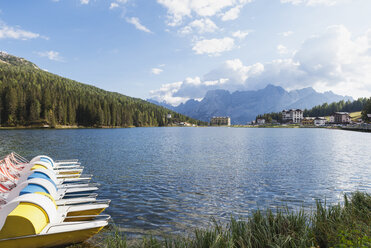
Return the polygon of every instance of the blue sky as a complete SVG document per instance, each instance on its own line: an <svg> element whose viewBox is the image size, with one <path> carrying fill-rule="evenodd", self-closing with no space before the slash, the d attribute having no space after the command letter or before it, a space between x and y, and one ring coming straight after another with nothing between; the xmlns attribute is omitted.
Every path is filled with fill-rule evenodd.
<svg viewBox="0 0 371 248"><path fill-rule="evenodd" d="M37 1L21 0L10 1L0 0L0 50L25 58L35 63L41 68L53 73L108 90L143 99L150 98L176 105L191 98L201 99L207 90L220 88L232 91L260 89L271 83L289 89L296 89L310 86L321 92L331 90L336 93L356 97L371 95L371 1L367 0L151 0L41 0Z"/></svg>

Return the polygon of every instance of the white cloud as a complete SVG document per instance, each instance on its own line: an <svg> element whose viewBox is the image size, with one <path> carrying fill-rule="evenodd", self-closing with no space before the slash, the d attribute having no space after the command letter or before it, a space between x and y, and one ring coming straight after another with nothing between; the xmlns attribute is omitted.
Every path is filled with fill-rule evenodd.
<svg viewBox="0 0 371 248"><path fill-rule="evenodd" d="M336 5L336 4L348 1L349 0L281 0L281 3L290 3L294 5L298 5L302 4L308 6L317 6L321 5L330 6Z"/></svg>
<svg viewBox="0 0 371 248"><path fill-rule="evenodd" d="M131 24L133 24L136 28L137 29L148 33L152 33L148 28L141 24L139 18L135 17L130 17L132 18L126 18L126 21Z"/></svg>
<svg viewBox="0 0 371 248"><path fill-rule="evenodd" d="M192 33L192 31L196 30L199 34L208 33L212 33L218 30L218 28L216 24L208 18L201 18L203 19L199 19L195 20L186 26L182 28L179 32L181 34L188 34Z"/></svg>
<svg viewBox="0 0 371 248"><path fill-rule="evenodd" d="M10 38L10 39L29 40L27 39L43 38L48 39L47 37L43 37L36 33L31 32L29 31L23 30L18 27L14 27L8 26L5 24L1 24L0 22L0 39Z"/></svg>
<svg viewBox="0 0 371 248"><path fill-rule="evenodd" d="M196 54L205 54L217 56L221 54L220 53L232 50L235 46L234 39L229 37L224 37L226 38L218 39L207 39L201 40L196 42L192 49L193 50L194 50Z"/></svg>
<svg viewBox="0 0 371 248"><path fill-rule="evenodd" d="M186 26L185 26L177 32L181 35L187 35L192 33L193 31L192 27L188 25Z"/></svg>
<svg viewBox="0 0 371 248"><path fill-rule="evenodd" d="M61 62L63 62L64 61L62 57L60 56L59 52L53 51L46 51L44 52L38 52L37 54L42 57L46 57L50 60Z"/></svg>
<svg viewBox="0 0 371 248"><path fill-rule="evenodd" d="M232 36L240 39L244 39L248 34L249 36L250 31L243 31L239 30L235 32L232 34Z"/></svg>
<svg viewBox="0 0 371 248"><path fill-rule="evenodd" d="M115 2L112 2L110 5L109 9L113 9L119 7L119 4Z"/></svg>
<svg viewBox="0 0 371 248"><path fill-rule="evenodd" d="M163 69L157 68L152 68L151 71L152 74L157 75L158 75L163 72Z"/></svg>
<svg viewBox="0 0 371 248"><path fill-rule="evenodd" d="M115 0L116 1L112 1L110 4L109 9L113 9L117 8L121 6L123 7L129 0Z"/></svg>
<svg viewBox="0 0 371 248"><path fill-rule="evenodd" d="M82 4L86 4L84 5L89 4L89 0L80 0L81 5Z"/></svg>
<svg viewBox="0 0 371 248"><path fill-rule="evenodd" d="M354 97L369 97L371 94L371 29L360 36L354 38L346 27L342 26L330 26L322 33L307 39L296 53L290 58L273 60L265 64L257 63L250 65L244 65L240 59L228 60L219 67L205 74L203 78L188 78L175 84L169 84L165 85L159 90L150 91L151 97L159 101L165 100L167 102L175 105L192 98L202 98L207 90L218 89L223 89L231 91L242 90L253 90L262 88L269 84L279 85L289 90L301 88L310 86L321 92L330 90L338 94L345 95L350 95Z"/></svg>
<svg viewBox="0 0 371 248"><path fill-rule="evenodd" d="M237 5L237 6L232 8L223 14L222 15L222 21L226 21L233 20L237 19L239 17L240 11L243 6L244 5Z"/></svg>
<svg viewBox="0 0 371 248"><path fill-rule="evenodd" d="M294 5L297 5L302 3L307 0L282 0L279 2L284 3L290 3Z"/></svg>
<svg viewBox="0 0 371 248"><path fill-rule="evenodd" d="M150 91L150 96L151 98L160 102L166 102L175 106L179 104L188 100L188 98L178 97L174 96L173 94L177 92L181 86L183 82L177 82L173 83L167 84L162 85L160 89L156 90Z"/></svg>
<svg viewBox="0 0 371 248"><path fill-rule="evenodd" d="M284 45L280 44L278 45L277 46L277 53L281 55L287 54L288 52L287 46L286 48Z"/></svg>
<svg viewBox="0 0 371 248"><path fill-rule="evenodd" d="M231 60L226 60L221 66L211 71L204 76L204 80L209 81L216 80L220 78L228 78L228 85L225 85L226 89L232 90L232 91L241 89L245 89L245 83L248 78L259 74L264 71L264 65L260 63L256 63L252 65L248 66L243 65L242 61L239 59L235 59Z"/></svg>
<svg viewBox="0 0 371 248"><path fill-rule="evenodd" d="M184 17L190 17L194 14L201 17L211 17L219 13L224 9L228 7L232 8L236 6L242 6L247 3L252 1L250 0L157 0L157 2L166 8L168 13L168 18L169 20L168 25L172 26L176 26L182 23Z"/></svg>
<svg viewBox="0 0 371 248"><path fill-rule="evenodd" d="M184 80L184 81L167 84L162 85L160 89L156 90L150 91L150 98L160 102L165 102L172 105L176 106L180 104L185 102L190 99L189 95L194 99L202 99L207 91L210 89L217 89L221 87L228 82L228 79L220 79L212 81L203 81L198 77L193 78L189 77Z"/></svg>
<svg viewBox="0 0 371 248"><path fill-rule="evenodd" d="M293 33L293 31L287 31L279 33L279 35L284 36L282 37L287 37L292 35Z"/></svg>

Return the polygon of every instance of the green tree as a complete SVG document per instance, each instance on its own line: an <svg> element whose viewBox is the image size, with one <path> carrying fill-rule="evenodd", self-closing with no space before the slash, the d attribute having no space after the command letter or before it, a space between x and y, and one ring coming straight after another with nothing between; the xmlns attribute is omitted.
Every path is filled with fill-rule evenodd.
<svg viewBox="0 0 371 248"><path fill-rule="evenodd" d="M10 87L9 86L5 92L5 100L7 104L6 108L7 116L7 121L8 125L15 125L17 121L16 117L17 103L17 93L15 89L16 88Z"/></svg>
<svg viewBox="0 0 371 248"><path fill-rule="evenodd" d="M36 99L32 99L31 105L30 106L30 110L29 119L31 122L38 121L40 118L41 109L41 105L39 101Z"/></svg>
<svg viewBox="0 0 371 248"><path fill-rule="evenodd" d="M366 102L362 111L362 119L365 121L371 122L371 118L367 116L369 115L367 114L371 114L371 96Z"/></svg>

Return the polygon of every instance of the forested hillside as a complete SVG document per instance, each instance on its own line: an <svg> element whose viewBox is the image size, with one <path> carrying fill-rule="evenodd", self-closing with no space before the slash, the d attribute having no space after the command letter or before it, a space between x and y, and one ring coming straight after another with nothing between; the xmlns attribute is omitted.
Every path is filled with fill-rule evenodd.
<svg viewBox="0 0 371 248"><path fill-rule="evenodd" d="M324 116L328 116L334 113L335 112L353 112L362 111L367 101L367 98L360 98L354 101L344 101L334 102L330 104L327 104L327 103L313 107L313 108L308 110L304 110L304 117L308 117L309 116L313 117Z"/></svg>
<svg viewBox="0 0 371 248"><path fill-rule="evenodd" d="M101 89L58 76L40 69L32 63L23 59L17 57L2 53L0 57L0 126L9 126L48 125L52 127L59 125L72 125L101 127L102 126L119 127L140 126L166 126L172 122L185 121L196 124L201 124L200 122L162 107L147 102L143 100L129 97L116 93L108 92ZM166 118L167 114L172 114L171 120Z"/></svg>

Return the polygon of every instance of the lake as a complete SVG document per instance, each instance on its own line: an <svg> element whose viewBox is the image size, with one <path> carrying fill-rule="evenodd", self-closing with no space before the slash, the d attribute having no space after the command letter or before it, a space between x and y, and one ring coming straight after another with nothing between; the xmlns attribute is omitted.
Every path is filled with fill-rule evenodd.
<svg viewBox="0 0 371 248"><path fill-rule="evenodd" d="M325 199L330 203L341 201L343 193L358 190L370 192L371 186L371 133L364 133L338 130L314 129L223 128L193 128L169 127L165 128L43 130L0 130L1 145L0 150L1 155L14 151L29 159L40 154L45 154L57 159L78 158L85 167L84 173L94 174L93 182L100 182L99 197L111 199L111 206L106 212L112 216L115 223L130 236L147 233L179 233L190 232L196 227L207 227L212 217L221 222L227 221L232 216L245 218L255 209L287 206L295 210L303 207L309 210L313 207L316 199Z"/></svg>

